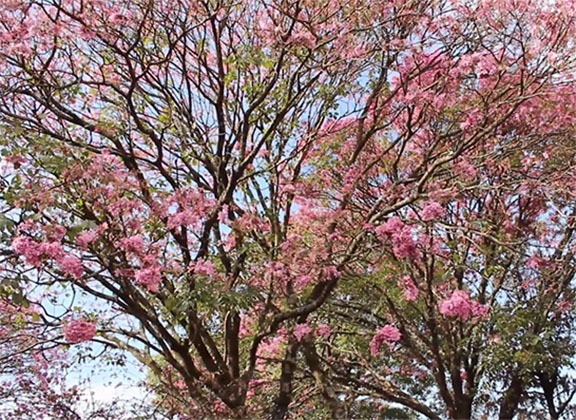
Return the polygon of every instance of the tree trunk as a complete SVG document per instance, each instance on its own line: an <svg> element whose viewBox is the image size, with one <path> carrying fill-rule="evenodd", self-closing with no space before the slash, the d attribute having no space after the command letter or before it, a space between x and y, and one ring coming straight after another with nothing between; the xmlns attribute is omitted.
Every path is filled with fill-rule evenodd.
<svg viewBox="0 0 576 420"><path fill-rule="evenodd" d="M292 340L286 352L285 358L282 363L282 371L280 379L280 387L279 392L271 411L271 416L272 420L282 420L286 418L289 406L292 400L292 381L294 373L297 352L298 352L299 343Z"/></svg>
<svg viewBox="0 0 576 420"><path fill-rule="evenodd" d="M511 381L509 386L504 395L504 397L500 405L499 420L508 420L512 419L515 414L522 397L523 389L523 383L521 379L516 375L512 375Z"/></svg>

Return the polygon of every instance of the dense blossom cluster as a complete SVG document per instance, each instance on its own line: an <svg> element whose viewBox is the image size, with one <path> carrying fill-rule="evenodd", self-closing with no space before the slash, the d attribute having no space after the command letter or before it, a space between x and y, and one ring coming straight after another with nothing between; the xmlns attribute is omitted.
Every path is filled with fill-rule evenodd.
<svg viewBox="0 0 576 420"><path fill-rule="evenodd" d="M486 315L488 311L488 307L475 301L470 299L469 294L463 290L454 290L448 298L438 303L439 310L443 315L460 318L466 320L475 317L480 317Z"/></svg>
<svg viewBox="0 0 576 420"><path fill-rule="evenodd" d="M96 332L96 327L94 324L83 319L76 319L68 322L63 328L64 336L66 340L70 343L78 343L90 340L95 336Z"/></svg>
<svg viewBox="0 0 576 420"><path fill-rule="evenodd" d="M329 337L331 333L331 329L329 325L322 323L323 324L319 324L316 328L315 331L318 336L323 336L321 337L327 338Z"/></svg>
<svg viewBox="0 0 576 420"><path fill-rule="evenodd" d="M445 211L443 207L438 203L433 201L429 201L422 204L422 209L420 215L423 221L428 221L440 218L444 215Z"/></svg>
<svg viewBox="0 0 576 420"><path fill-rule="evenodd" d="M135 275L135 279L136 283L141 285L145 287L148 291L153 292L157 292L162 278L160 267L156 266L152 266L136 271Z"/></svg>
<svg viewBox="0 0 576 420"><path fill-rule="evenodd" d="M12 247L13 251L25 257L27 262L32 265L37 266L41 265L44 260L51 260L56 261L61 270L67 275L77 279L83 276L84 270L81 260L74 255L64 251L60 243L54 242L38 242L28 236L16 236L12 242Z"/></svg>
<svg viewBox="0 0 576 420"><path fill-rule="evenodd" d="M387 222L375 228L375 231L378 236L383 239L389 238L391 240L394 254L397 258L409 258L416 259L420 257L421 253L418 247L418 242L411 227L403 222L399 217L395 216L390 218Z"/></svg>
<svg viewBox="0 0 576 420"><path fill-rule="evenodd" d="M399 329L392 325L388 324L377 330L370 343L370 353L374 356L378 354L383 343L393 343L398 341L402 338Z"/></svg>
<svg viewBox="0 0 576 420"><path fill-rule="evenodd" d="M414 281L411 276L403 276L398 282L398 286L402 289L404 297L407 301L412 301L416 300L419 294L419 290L418 287Z"/></svg>
<svg viewBox="0 0 576 420"><path fill-rule="evenodd" d="M304 337L312 332L312 328L307 324L298 324L294 327L293 332L294 335L298 341L301 341Z"/></svg>

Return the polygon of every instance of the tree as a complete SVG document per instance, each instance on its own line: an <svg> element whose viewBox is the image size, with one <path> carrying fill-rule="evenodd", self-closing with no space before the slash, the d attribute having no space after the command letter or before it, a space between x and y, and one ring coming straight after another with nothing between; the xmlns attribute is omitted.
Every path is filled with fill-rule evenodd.
<svg viewBox="0 0 576 420"><path fill-rule="evenodd" d="M66 310L41 319L56 331L50 340L74 344L92 339L107 348L128 351L147 367L158 396L175 405L181 418L267 416L274 418L370 416L378 409L401 413L391 402L431 418L460 418L495 409L503 419L511 417L527 403L536 408L545 402L552 417L567 412L572 395L565 369L571 362L573 251L573 65L574 12L569 1L491 0L478 1L154 0L2 0L0 14L0 128L3 134L4 276L18 295L39 303L51 298ZM564 383L568 395L557 399ZM63 289L71 299L54 296Z"/></svg>
<svg viewBox="0 0 576 420"><path fill-rule="evenodd" d="M540 161L528 169L522 159L514 159L504 172L502 168L480 167L486 175L484 189L472 192L465 187L448 198L433 220L427 218L429 205L405 218L412 230L421 229L428 243L420 258L411 260L397 258L392 251L386 262L355 283L365 293L347 294L328 303L326 314L343 314L338 333L356 336L344 347L334 340L321 344L334 359L325 361L330 367L334 381L344 384L354 393L394 400L433 418L440 418L445 407L452 418L473 418L490 413L490 417L512 418L515 413L525 412L530 416L572 417L570 404L576 390L573 381L573 317L572 304L574 269L574 218L560 219L572 212L573 203L566 193L566 184L573 175L573 169L561 161ZM389 328L374 338L366 334L387 324ZM393 344L388 348L378 342L379 336ZM392 321L400 339L390 334ZM442 403L421 404L425 398ZM374 358L368 357L370 347Z"/></svg>

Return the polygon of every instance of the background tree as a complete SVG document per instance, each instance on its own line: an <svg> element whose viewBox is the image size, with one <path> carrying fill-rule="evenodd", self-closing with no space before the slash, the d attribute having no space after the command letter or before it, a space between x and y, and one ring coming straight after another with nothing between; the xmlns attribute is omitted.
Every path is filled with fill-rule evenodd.
<svg viewBox="0 0 576 420"><path fill-rule="evenodd" d="M108 348L128 351L149 369L159 396L178 407L180 418L204 416L341 417L373 414L380 404L398 403L423 416L461 418L499 406L499 416L509 418L529 401L544 400L553 416L566 411L571 395L557 397L570 359L573 240L573 66L574 12L569 1L258 1L159 1L3 0L0 15L0 128L3 132L5 245L4 275L22 295L36 302L64 288L74 298L48 326L62 328L60 337L72 344L93 339ZM502 386L501 396L483 389Z"/></svg>

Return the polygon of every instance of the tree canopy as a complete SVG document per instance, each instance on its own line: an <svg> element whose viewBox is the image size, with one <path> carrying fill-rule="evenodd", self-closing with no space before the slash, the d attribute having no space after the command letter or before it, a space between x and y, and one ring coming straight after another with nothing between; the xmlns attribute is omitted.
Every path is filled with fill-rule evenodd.
<svg viewBox="0 0 576 420"><path fill-rule="evenodd" d="M81 353L104 360L130 354L147 370L148 406L125 418L197 419L202 418L338 419L347 418L511 418L524 415L570 418L574 415L574 312L576 260L576 111L575 56L576 12L568 0L0 0L0 142L2 187L0 229L0 375L20 378L1 389L14 419L41 412L65 420L83 417L73 409L79 392L62 384L62 373Z"/></svg>

